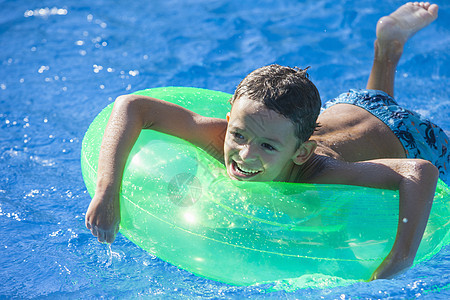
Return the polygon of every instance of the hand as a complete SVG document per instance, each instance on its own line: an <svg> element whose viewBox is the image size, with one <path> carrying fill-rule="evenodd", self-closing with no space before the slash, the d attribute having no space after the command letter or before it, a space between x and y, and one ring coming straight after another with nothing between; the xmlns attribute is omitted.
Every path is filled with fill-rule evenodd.
<svg viewBox="0 0 450 300"><path fill-rule="evenodd" d="M104 243L114 243L115 237L119 230L120 218L120 205L118 195L106 197L101 197L96 194L90 204L86 213L85 222L86 226L96 238L97 237L99 242Z"/></svg>

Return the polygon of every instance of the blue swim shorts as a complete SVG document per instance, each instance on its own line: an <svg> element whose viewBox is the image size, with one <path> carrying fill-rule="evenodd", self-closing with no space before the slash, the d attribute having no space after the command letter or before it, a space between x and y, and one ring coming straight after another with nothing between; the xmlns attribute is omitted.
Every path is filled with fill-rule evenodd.
<svg viewBox="0 0 450 300"><path fill-rule="evenodd" d="M371 113L387 125L393 132L401 142L408 158L419 158L427 160L433 163L439 170L441 179L448 184L450 179L448 170L450 163L449 139L442 129L417 113L403 108L398 105L393 98L383 91L373 90L351 90L347 93L344 93L326 103L323 107L327 108L333 105L341 103L351 104L362 108Z"/></svg>

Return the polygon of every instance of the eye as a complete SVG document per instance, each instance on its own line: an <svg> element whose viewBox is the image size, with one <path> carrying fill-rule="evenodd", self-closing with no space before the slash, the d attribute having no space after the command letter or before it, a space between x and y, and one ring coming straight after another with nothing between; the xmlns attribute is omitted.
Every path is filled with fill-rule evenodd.
<svg viewBox="0 0 450 300"><path fill-rule="evenodd" d="M271 145L267 143L262 143L261 146L267 150L270 151L277 151L277 149Z"/></svg>
<svg viewBox="0 0 450 300"><path fill-rule="evenodd" d="M237 132L233 132L231 133L236 140L244 140L244 136L241 134Z"/></svg>

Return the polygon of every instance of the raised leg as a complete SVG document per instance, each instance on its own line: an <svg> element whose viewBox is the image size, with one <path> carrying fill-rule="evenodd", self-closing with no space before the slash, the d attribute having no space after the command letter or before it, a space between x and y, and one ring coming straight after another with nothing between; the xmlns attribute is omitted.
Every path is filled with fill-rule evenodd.
<svg viewBox="0 0 450 300"><path fill-rule="evenodd" d="M396 68L402 54L405 43L417 32L428 25L437 18L438 12L438 5L425 2L409 2L399 8L394 12L388 16L383 17L378 21L376 29L377 40L375 41L374 48L375 52L372 70L366 88L369 89L381 90L394 97L394 85Z"/></svg>

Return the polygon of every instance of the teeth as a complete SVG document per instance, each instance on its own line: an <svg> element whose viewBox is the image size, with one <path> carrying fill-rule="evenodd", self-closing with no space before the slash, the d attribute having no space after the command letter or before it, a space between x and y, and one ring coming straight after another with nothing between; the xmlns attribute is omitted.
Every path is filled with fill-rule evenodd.
<svg viewBox="0 0 450 300"><path fill-rule="evenodd" d="M241 171L245 173L254 174L259 172L259 170L254 170L248 169L237 163L236 164L237 168Z"/></svg>

